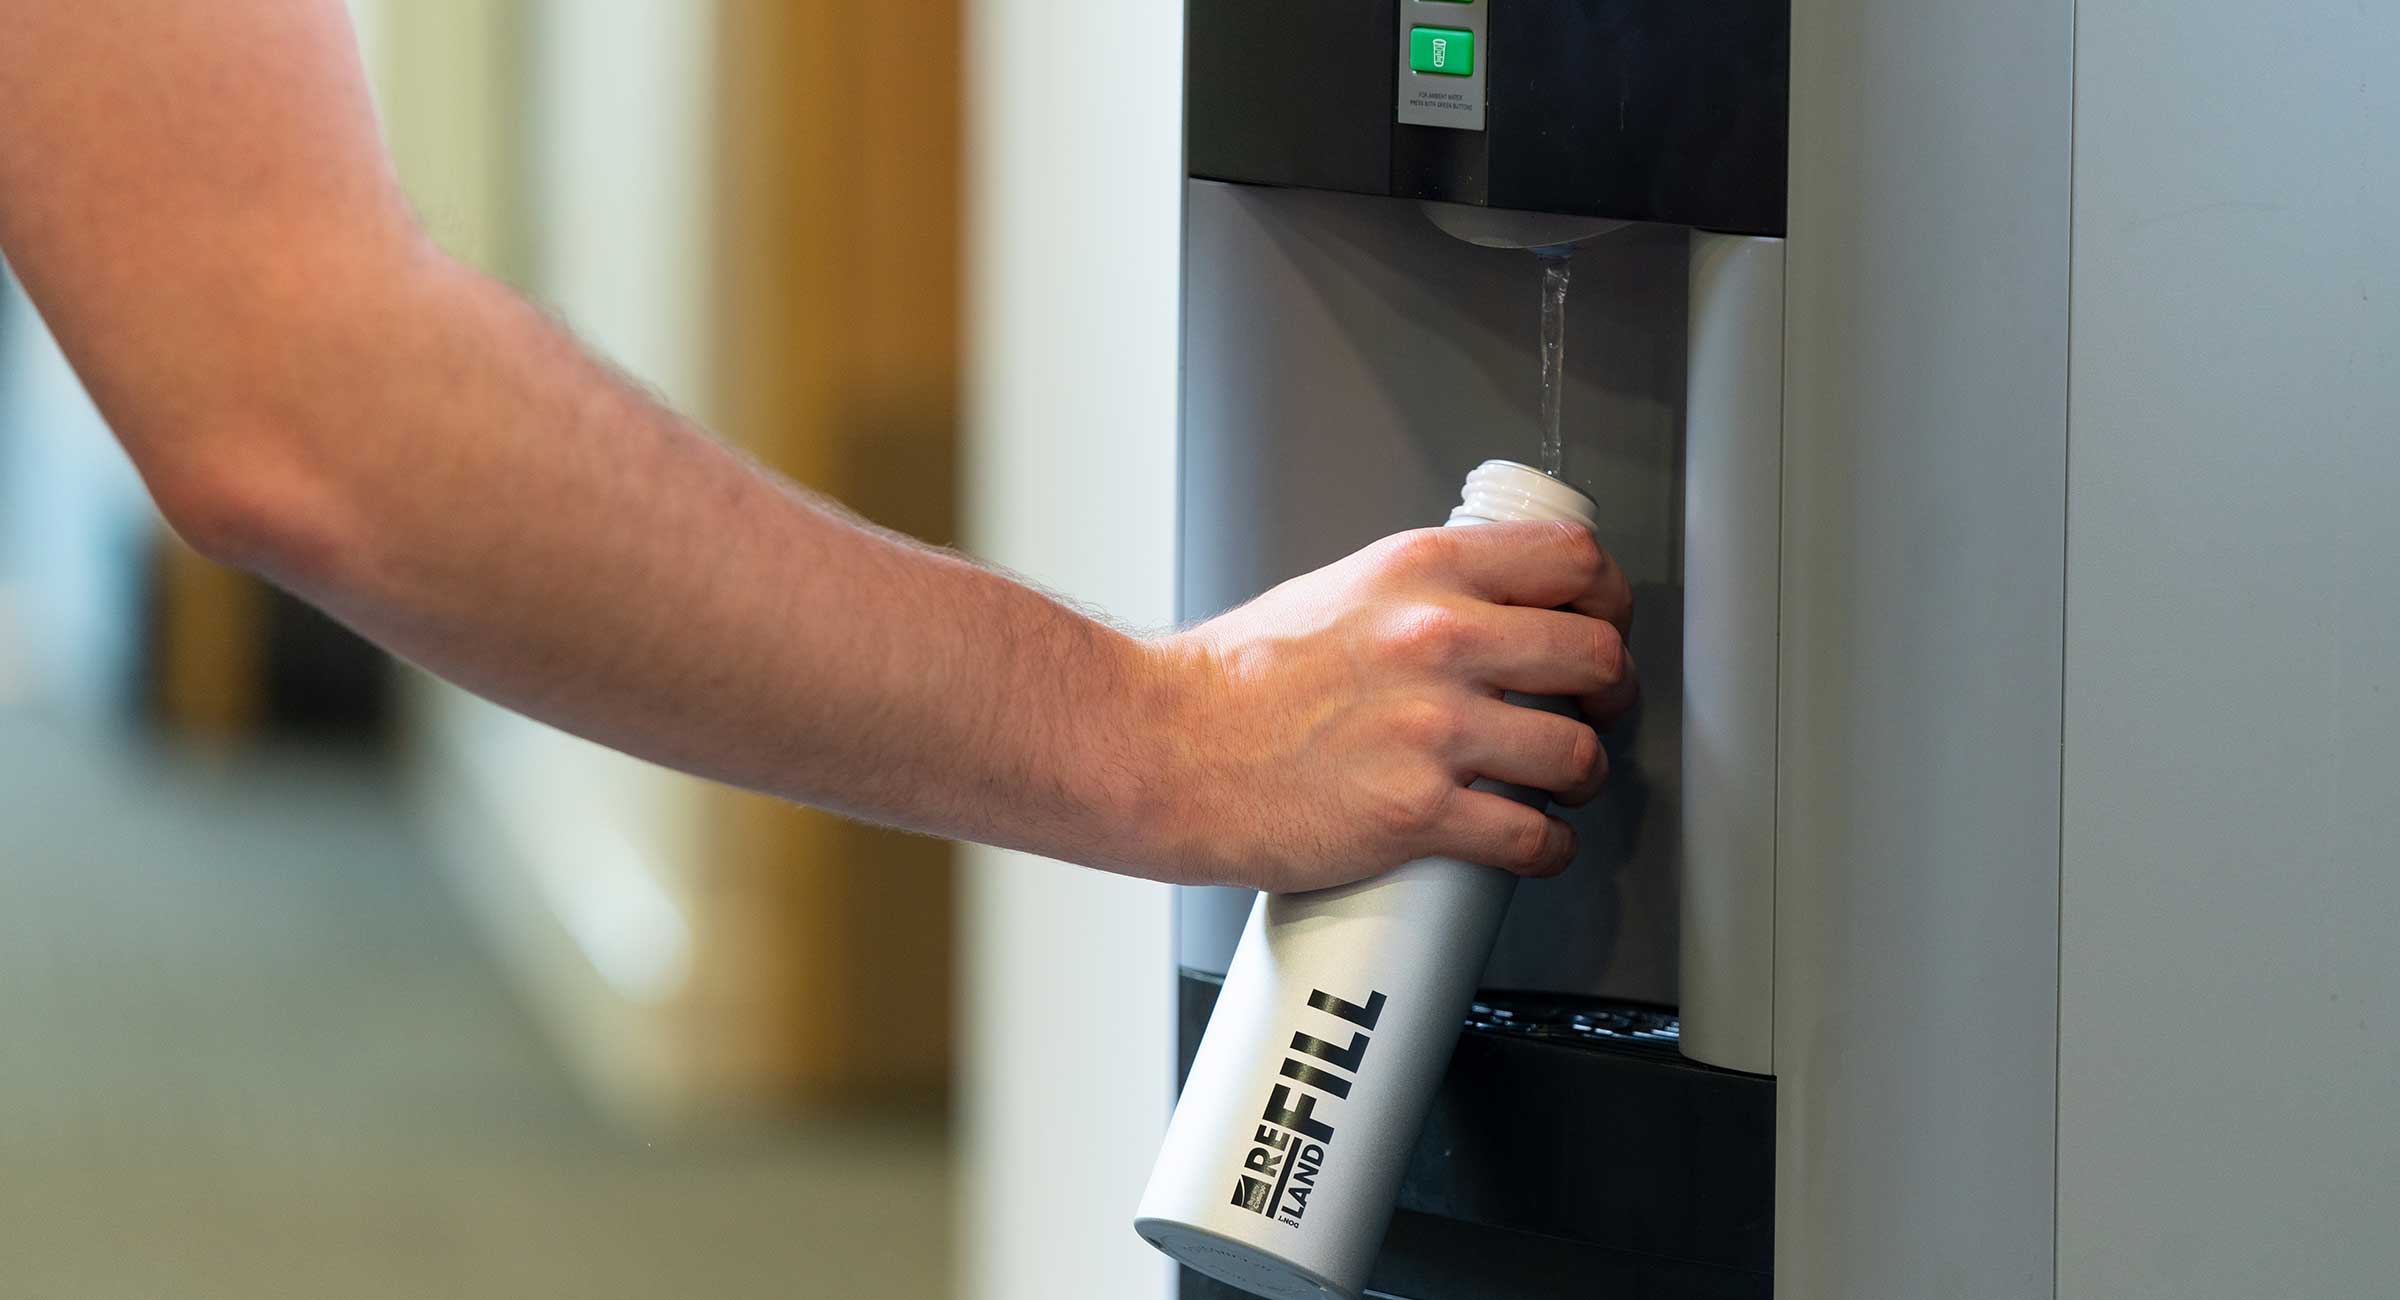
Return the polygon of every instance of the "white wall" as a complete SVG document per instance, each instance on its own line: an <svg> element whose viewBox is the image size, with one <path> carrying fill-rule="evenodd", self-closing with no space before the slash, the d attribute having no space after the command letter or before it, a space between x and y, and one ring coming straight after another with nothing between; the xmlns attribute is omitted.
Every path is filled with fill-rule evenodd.
<svg viewBox="0 0 2400 1300"><path fill-rule="evenodd" d="M534 18L527 189L537 255L529 286L597 350L689 412L706 397L708 259L706 198L713 5L646 0L548 0ZM700 792L695 783L459 694L445 713L458 751L512 830L578 944L619 993L642 1001L671 997L688 934L672 911L677 857L692 846Z"/></svg>
<svg viewBox="0 0 2400 1300"><path fill-rule="evenodd" d="M712 198L716 5L692 0L538 0L531 29L529 195L537 238L533 284L598 351L630 367L680 409L705 418L709 385Z"/></svg>
<svg viewBox="0 0 2400 1300"><path fill-rule="evenodd" d="M2400 251L2400 16L2389 3L2307 0L2273 6L2082 0L2078 12L2067 707L2059 1099L2059 1287L2064 1300L2198 1300L2393 1294L2400 1271L2400 902L2400 601Z"/></svg>
<svg viewBox="0 0 2400 1300"><path fill-rule="evenodd" d="M1181 154L1181 7L1107 0L989 0L969 6L971 368L964 500L971 549L1134 624L1160 628L1173 620ZM1173 1034L1169 896L1167 889L989 850L971 850L964 875L962 1118L966 1137L960 1293L972 1300L1146 1299L1166 1294L1168 1268L1130 1229L1132 1212L1169 1111Z"/></svg>
<svg viewBox="0 0 2400 1300"><path fill-rule="evenodd" d="M708 389L714 5L673 0L540 0L527 27L525 218L532 231L529 288L595 348L683 410L704 416ZM664 1003L681 992L694 940L683 896L706 793L698 783L590 744L444 687L428 692L422 715L438 792L461 805L443 822L456 833L449 852L503 939L547 991L569 1002L588 997L558 964L562 945L606 994L636 1006ZM362 34L370 46L389 17L361 4ZM457 214L431 213L438 228ZM527 929L554 926L537 941Z"/></svg>

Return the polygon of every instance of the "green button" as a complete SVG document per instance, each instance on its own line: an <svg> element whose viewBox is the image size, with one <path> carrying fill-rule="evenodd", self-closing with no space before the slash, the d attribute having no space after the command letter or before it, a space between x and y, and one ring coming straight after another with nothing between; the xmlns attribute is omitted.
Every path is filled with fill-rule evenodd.
<svg viewBox="0 0 2400 1300"><path fill-rule="evenodd" d="M1413 27L1410 36L1410 67L1417 72L1446 75L1467 76L1474 72L1474 33L1468 30L1427 27Z"/></svg>

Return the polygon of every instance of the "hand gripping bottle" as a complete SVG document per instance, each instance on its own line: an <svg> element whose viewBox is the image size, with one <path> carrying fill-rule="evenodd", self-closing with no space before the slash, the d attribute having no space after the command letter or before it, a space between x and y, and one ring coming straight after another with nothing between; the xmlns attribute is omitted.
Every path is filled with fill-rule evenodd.
<svg viewBox="0 0 2400 1300"><path fill-rule="evenodd" d="M1270 1300L1359 1297L1388 1226L1405 1168L1502 923L1516 879L1502 870L1450 859L1428 857L1368 881L1331 889L1256 899L1134 1222L1137 1232L1167 1254L1202 1273ZM1495 459L1472 472L1449 526L1525 520L1568 521L1595 528L1598 509L1584 493L1531 467ZM1478 786L1546 807L1547 793L1486 781ZM1514 703L1564 711L1565 701L1510 697Z"/></svg>

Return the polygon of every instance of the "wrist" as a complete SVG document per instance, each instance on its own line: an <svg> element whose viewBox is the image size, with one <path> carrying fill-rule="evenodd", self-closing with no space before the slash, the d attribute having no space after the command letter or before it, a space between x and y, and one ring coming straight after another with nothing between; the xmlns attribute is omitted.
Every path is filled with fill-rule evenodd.
<svg viewBox="0 0 2400 1300"><path fill-rule="evenodd" d="M1240 864L1226 859L1222 832L1226 823L1209 810L1209 797L1216 785L1210 774L1211 733L1225 714L1225 675L1217 653L1206 641L1187 632L1152 638L1128 638L1127 664L1113 728L1122 739L1117 760L1103 767L1117 787L1111 794L1111 817L1121 841L1117 849L1138 874L1177 883L1198 884L1236 883Z"/></svg>

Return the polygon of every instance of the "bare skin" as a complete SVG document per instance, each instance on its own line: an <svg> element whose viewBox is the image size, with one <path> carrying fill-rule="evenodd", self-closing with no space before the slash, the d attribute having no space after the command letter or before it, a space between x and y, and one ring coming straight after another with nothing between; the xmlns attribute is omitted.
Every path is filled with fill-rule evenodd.
<svg viewBox="0 0 2400 1300"><path fill-rule="evenodd" d="M1606 765L1591 726L1502 703L1501 690L1573 695L1604 726L1631 702L1627 582L1589 535L1568 526L1510 525L1401 534L1195 629L1146 640L1124 634L966 559L872 528L745 461L591 357L545 316L431 246L408 211L382 149L346 15L337 0L0 0L0 251L4 251L176 530L205 553L286 586L398 654L479 694L566 729L678 769L873 820L1159 879L1301 889L1341 884L1435 852L1538 875L1563 869L1574 847L1563 822L1466 786L1483 775L1589 799Z"/></svg>

